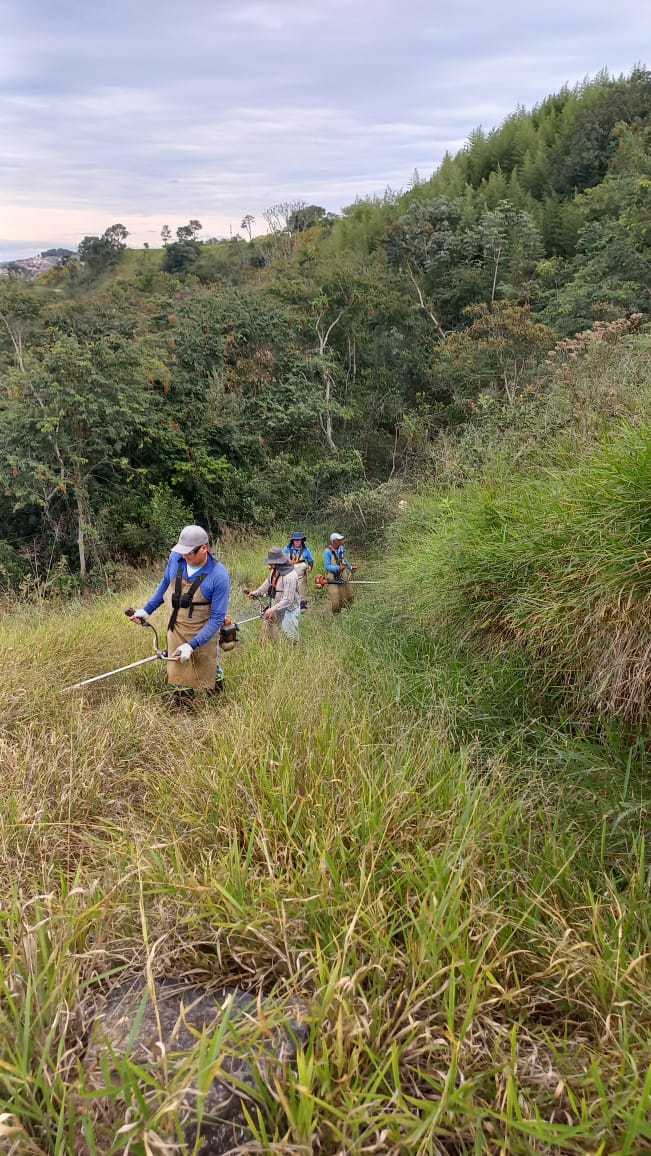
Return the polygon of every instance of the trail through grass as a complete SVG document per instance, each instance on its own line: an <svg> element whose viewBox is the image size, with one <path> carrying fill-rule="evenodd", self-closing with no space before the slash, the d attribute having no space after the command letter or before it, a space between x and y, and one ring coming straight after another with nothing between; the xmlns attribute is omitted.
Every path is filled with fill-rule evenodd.
<svg viewBox="0 0 651 1156"><path fill-rule="evenodd" d="M162 1077L153 1087L127 1067L113 1098L130 1130L105 1139L77 1067L87 1024L98 995L124 974L184 976L302 998L309 1007L310 1035L296 1072L267 1094L258 1120L260 1150L309 1153L640 1152L651 1150L649 908L642 750L591 739L534 718L516 669L502 659L479 674L393 622L380 593L369 587L349 616L333 621L320 603L303 619L300 649L260 647L255 622L243 629L244 643L227 660L227 694L192 714L174 714L165 704L162 670L146 667L76 695L60 696L60 686L147 654L149 642L121 613L144 592L65 608L13 608L0 627L2 807L0 818L0 1152L74 1153L83 1118L89 1151L161 1152L173 1126L174 1085ZM239 580L256 576L255 554L243 550L229 559Z"/></svg>

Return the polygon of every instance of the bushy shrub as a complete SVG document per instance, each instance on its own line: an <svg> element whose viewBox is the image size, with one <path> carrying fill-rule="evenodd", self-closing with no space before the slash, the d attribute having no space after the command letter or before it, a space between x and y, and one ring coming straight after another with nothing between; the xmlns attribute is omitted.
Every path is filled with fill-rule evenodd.
<svg viewBox="0 0 651 1156"><path fill-rule="evenodd" d="M100 556L105 567L110 558L118 557L135 564L164 555L176 540L181 527L196 520L182 500L169 486L161 485L151 488L150 492L140 490L119 494L99 511L94 526L94 534Z"/></svg>
<svg viewBox="0 0 651 1156"><path fill-rule="evenodd" d="M186 506L180 497L172 491L170 487L161 484L153 489L147 513L147 517L152 530L156 533L158 547L163 549L176 541L180 530L184 525L191 524L194 520L192 513Z"/></svg>
<svg viewBox="0 0 651 1156"><path fill-rule="evenodd" d="M636 428L629 426L574 468L552 471L547 477L510 480L507 476L436 499L422 499L400 532L404 542L400 557L400 601L419 625L462 643L498 648L515 644L526 650L532 681L571 700L578 716L617 715L636 722L648 718L651 701L651 630L651 424Z"/></svg>
<svg viewBox="0 0 651 1156"><path fill-rule="evenodd" d="M279 515L294 520L308 519L312 525L323 518L329 497L359 486L363 478L363 465L359 454L355 451L347 451L333 457L313 459L297 458L288 453L276 456L268 467L252 477L252 487L255 494L255 523L260 526L268 526L277 523Z"/></svg>
<svg viewBox="0 0 651 1156"><path fill-rule="evenodd" d="M456 486L504 469L521 473L581 454L621 419L635 421L649 413L651 398L648 367L651 345L648 334L631 334L627 328L608 329L605 337L578 341L577 356L568 358L562 353L541 369L534 382L519 392L512 404L486 393L470 404L472 417L457 429L440 435L431 452L432 470L438 484Z"/></svg>
<svg viewBox="0 0 651 1156"><path fill-rule="evenodd" d="M571 360L575 360L597 343L613 343L623 336L638 331L645 319L642 313L632 313L627 317L623 317L610 321L596 321L590 329L581 331L572 336L557 342L548 355L548 360L552 365L556 363Z"/></svg>
<svg viewBox="0 0 651 1156"><path fill-rule="evenodd" d="M0 592L5 593L19 588L29 569L28 565L15 548L7 542L0 541Z"/></svg>
<svg viewBox="0 0 651 1156"><path fill-rule="evenodd" d="M401 500L402 486L397 482L388 482L375 487L366 486L332 498L328 501L327 510L333 527L355 541L355 545L371 549L383 543L387 530L401 512Z"/></svg>

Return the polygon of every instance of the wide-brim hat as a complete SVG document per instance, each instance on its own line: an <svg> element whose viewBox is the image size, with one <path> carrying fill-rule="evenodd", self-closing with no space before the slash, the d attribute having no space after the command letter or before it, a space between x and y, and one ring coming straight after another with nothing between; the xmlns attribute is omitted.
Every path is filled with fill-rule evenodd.
<svg viewBox="0 0 651 1156"><path fill-rule="evenodd" d="M274 547L269 550L266 560L267 565L272 566L277 569L282 573L292 571L293 565L289 560L287 556L280 547Z"/></svg>

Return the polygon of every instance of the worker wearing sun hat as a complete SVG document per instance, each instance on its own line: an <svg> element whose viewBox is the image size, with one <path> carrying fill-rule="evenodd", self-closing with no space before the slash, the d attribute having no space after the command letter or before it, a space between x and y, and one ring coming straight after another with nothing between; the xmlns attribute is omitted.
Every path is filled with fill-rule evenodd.
<svg viewBox="0 0 651 1156"><path fill-rule="evenodd" d="M342 608L349 605L353 602L354 596L349 582L350 576L356 568L349 563L346 556L344 536L339 533L331 533L329 545L324 552L324 565L326 573L327 591L333 614L339 614Z"/></svg>
<svg viewBox="0 0 651 1156"><path fill-rule="evenodd" d="M208 532L198 525L190 525L183 528L171 552L162 581L152 598L132 616L134 621L144 621L164 603L170 611L167 633L167 649L171 660L167 666L169 683L179 688L215 690L217 677L222 674L218 663L219 655L218 646L219 632L227 612L230 582L227 569L211 555Z"/></svg>
<svg viewBox="0 0 651 1156"><path fill-rule="evenodd" d="M301 531L293 531L284 552L294 565L298 580L301 610L307 609L308 603L308 573L314 568L314 558L306 543L306 534Z"/></svg>
<svg viewBox="0 0 651 1156"><path fill-rule="evenodd" d="M269 607L263 612L264 624L264 632L263 637L270 641L276 641L279 637L279 629L292 644L299 641L300 599L297 575L293 564L280 547L274 547L269 550L266 561L270 573L257 589L251 591L245 590L250 599L269 598Z"/></svg>

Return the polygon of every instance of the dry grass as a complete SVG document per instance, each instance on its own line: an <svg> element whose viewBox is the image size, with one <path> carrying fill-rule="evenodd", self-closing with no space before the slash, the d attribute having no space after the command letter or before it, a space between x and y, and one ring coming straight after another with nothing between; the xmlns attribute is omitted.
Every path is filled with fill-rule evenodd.
<svg viewBox="0 0 651 1156"><path fill-rule="evenodd" d="M77 1068L85 1028L97 996L125 972L180 976L300 997L310 1008L310 1035L296 1071L268 1093L258 1122L260 1151L313 1153L638 1153L650 1149L648 881L637 811L620 820L616 874L602 839L609 797L586 823L564 808L561 773L552 787L531 755L514 757L506 742L460 743L453 723L460 706L453 676L431 656L411 652L380 610L331 621L322 606L306 619L300 652L259 648L253 623L241 648L228 658L228 691L223 701L182 716L168 711L161 692L161 672L149 667L78 696L60 696L60 685L146 653L148 642L122 619L122 600L107 598L85 607L13 610L0 629L3 809L0 818L0 1151L73 1153L83 1117L88 1151L161 1152L172 1134L179 1081L195 1079L203 1055L151 1085L126 1064L113 1106L131 1129L105 1140ZM253 556L243 553L232 559L240 577L254 573ZM587 770L579 792L595 785Z"/></svg>

